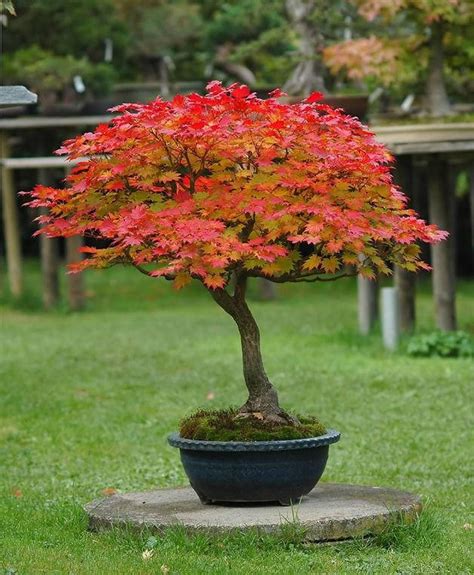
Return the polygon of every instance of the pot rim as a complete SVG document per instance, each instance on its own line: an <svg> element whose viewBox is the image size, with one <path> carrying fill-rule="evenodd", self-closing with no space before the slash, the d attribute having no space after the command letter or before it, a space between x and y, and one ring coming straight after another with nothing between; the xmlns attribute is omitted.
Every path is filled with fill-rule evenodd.
<svg viewBox="0 0 474 575"><path fill-rule="evenodd" d="M337 430L329 429L325 434L317 437L297 439L283 440L249 441L215 441L197 440L184 438L177 432L171 433L168 437L168 443L172 446L180 449L202 451L228 452L239 451L253 452L258 451L278 451L313 448L328 445L339 441L341 434Z"/></svg>

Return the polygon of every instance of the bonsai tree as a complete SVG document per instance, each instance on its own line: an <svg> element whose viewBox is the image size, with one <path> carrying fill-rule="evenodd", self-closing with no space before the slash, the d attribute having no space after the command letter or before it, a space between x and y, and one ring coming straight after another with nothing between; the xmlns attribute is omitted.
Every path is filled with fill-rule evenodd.
<svg viewBox="0 0 474 575"><path fill-rule="evenodd" d="M68 176L66 189L36 186L29 206L47 208L50 215L40 217L40 232L52 237L82 234L97 244L81 249L89 256L70 271L130 264L149 277L170 279L179 290L194 279L202 282L218 305L235 320L241 337L244 377L249 397L238 413L243 417L253 414L267 422L299 424L297 420L279 406L278 396L265 371L261 355L259 329L245 299L248 278L258 277L277 282L305 282L332 281L357 273L372 278L377 271L388 275L391 263L412 271L429 266L420 261L417 241L434 242L445 238L445 233L419 219L413 210L407 209L404 195L392 182L389 168L390 154L359 121L318 102L322 95L314 93L301 103L291 105L278 102L282 93L277 89L265 100L257 98L246 86L235 84L227 88L215 81L208 85L206 95L178 95L169 103L158 98L149 104L125 104L113 109L121 114L109 123L66 142L58 152L79 161Z"/></svg>
<svg viewBox="0 0 474 575"><path fill-rule="evenodd" d="M3 58L3 72L6 79L12 82L25 83L31 89L39 94L40 106L43 111L48 111L62 105L79 109L87 99L95 95L106 95L110 92L115 79L115 70L105 63L94 64L86 58L77 59L70 55L62 56L40 48L36 44L27 48L5 54ZM75 91L73 82L75 76L80 76L85 84L85 95L80 95Z"/></svg>

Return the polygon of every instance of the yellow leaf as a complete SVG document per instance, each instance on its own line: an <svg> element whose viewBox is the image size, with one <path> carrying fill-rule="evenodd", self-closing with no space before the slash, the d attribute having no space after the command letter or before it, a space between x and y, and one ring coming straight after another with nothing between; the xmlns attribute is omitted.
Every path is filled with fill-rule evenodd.
<svg viewBox="0 0 474 575"><path fill-rule="evenodd" d="M181 176L178 172L174 171L167 171L158 175L156 178L158 181L165 182L175 181L179 180Z"/></svg>
<svg viewBox="0 0 474 575"><path fill-rule="evenodd" d="M370 279L375 279L375 273L373 269L369 267L365 266L364 266L359 269L359 273L365 278Z"/></svg>
<svg viewBox="0 0 474 575"><path fill-rule="evenodd" d="M322 259L319 255L313 254L304 262L303 267L304 270L312 270L317 268L320 267Z"/></svg>
<svg viewBox="0 0 474 575"><path fill-rule="evenodd" d="M338 269L340 264L339 260L335 257L331 257L329 258L324 258L322 261L321 265L325 272L329 273L333 273Z"/></svg>

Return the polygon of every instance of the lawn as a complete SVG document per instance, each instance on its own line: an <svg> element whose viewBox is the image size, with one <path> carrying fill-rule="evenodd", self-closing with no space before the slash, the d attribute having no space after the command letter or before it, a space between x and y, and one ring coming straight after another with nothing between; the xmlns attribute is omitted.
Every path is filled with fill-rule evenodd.
<svg viewBox="0 0 474 575"><path fill-rule="evenodd" d="M4 299L1 310L0 404L0 573L22 575L221 574L454 574L472 574L473 558L469 553L472 494L472 391L474 364L472 360L409 358L402 349L394 355L384 351L377 335L362 339L357 335L355 285L351 280L328 285L282 286L277 302L251 301L260 324L267 369L287 409L312 413L342 432L341 442L333 447L324 480L386 486L411 490L424 496L425 511L415 526L397 529L376 540L328 546L306 546L286 530L277 539L253 533L212 539L203 536L188 538L177 528L154 541L148 533L136 534L120 531L89 533L82 505L110 488L122 491L181 485L187 483L176 451L166 445L166 434L176 429L179 418L199 406L220 407L244 402L238 335L233 323L197 285L177 295L166 282L151 280L131 270L116 269L88 274L88 309L75 315L61 309L47 315L38 309L38 271L33 265L28 272L28 296L14 307ZM474 285L459 283L460 328L474 333ZM419 328L424 331L433 328L429 284L424 282L418 298ZM141 554L147 546L154 546L154 557L145 561Z"/></svg>

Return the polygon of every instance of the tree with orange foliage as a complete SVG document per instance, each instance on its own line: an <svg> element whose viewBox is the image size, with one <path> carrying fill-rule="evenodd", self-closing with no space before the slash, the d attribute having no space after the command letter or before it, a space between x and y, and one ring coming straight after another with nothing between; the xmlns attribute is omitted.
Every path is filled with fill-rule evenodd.
<svg viewBox="0 0 474 575"><path fill-rule="evenodd" d="M405 197L391 181L389 153L359 121L318 102L322 95L316 92L301 102L291 105L278 101L282 93L276 89L266 100L257 98L247 86L235 84L227 88L215 81L208 85L206 95L178 95L170 102L158 99L148 104L125 104L114 109L121 114L110 122L67 142L58 152L73 160L82 158L68 176L66 189L36 186L29 206L47 208L50 215L40 217L40 232L52 237L82 234L102 243L82 249L89 257L71 271L130 264L149 277L170 279L179 290L194 279L202 282L216 302L235 320L241 336L244 376L249 395L241 414L257 413L270 422L298 421L280 408L277 393L267 377L262 361L259 329L245 299L248 278L261 277L278 283L331 281L358 273L372 278L376 272L390 273L390 263L413 271L427 267L419 258L418 241L436 242L446 235L423 221L406 204Z"/></svg>
<svg viewBox="0 0 474 575"><path fill-rule="evenodd" d="M474 4L468 0L352 0L361 15L368 21L374 23L374 34L366 38L357 38L334 44L324 50L324 59L333 74L345 70L349 78L358 80L373 76L384 84L388 85L400 82L401 75L412 69L412 77L421 70L425 78L425 107L432 117L449 114L451 110L445 82L445 53L446 43L467 26L472 25L474 14Z"/></svg>

